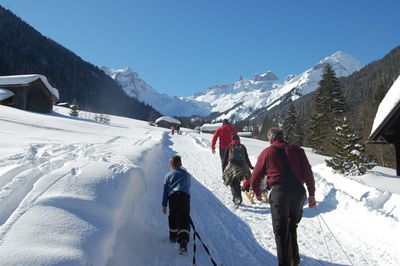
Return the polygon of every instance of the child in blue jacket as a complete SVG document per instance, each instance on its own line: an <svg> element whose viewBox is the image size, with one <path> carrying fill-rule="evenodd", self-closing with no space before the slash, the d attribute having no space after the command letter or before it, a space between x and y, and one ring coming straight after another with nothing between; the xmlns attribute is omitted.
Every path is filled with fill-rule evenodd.
<svg viewBox="0 0 400 266"><path fill-rule="evenodd" d="M162 211L165 215L167 212L167 206L169 203L169 238L171 242L178 242L180 245L180 252L183 253L187 252L187 242L189 241L190 225L190 195L191 175L182 167L181 156L175 155L170 159L169 164L171 171L166 175L163 193L162 207Z"/></svg>

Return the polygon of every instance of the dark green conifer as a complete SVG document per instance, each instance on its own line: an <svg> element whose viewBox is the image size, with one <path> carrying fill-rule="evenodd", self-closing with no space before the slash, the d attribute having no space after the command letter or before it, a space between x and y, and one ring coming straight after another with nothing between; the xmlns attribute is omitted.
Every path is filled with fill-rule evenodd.
<svg viewBox="0 0 400 266"><path fill-rule="evenodd" d="M353 129L347 124L346 118L344 118L341 125L335 127L335 133L332 138L332 146L334 151L334 155L331 160L326 160L326 164L330 167L336 172L346 175L361 175L365 174L368 169L370 169L376 165L375 160L370 157L367 157L365 154L363 145L359 143L360 138L355 134Z"/></svg>
<svg viewBox="0 0 400 266"><path fill-rule="evenodd" d="M71 105L70 104L70 108L69 115L74 117L78 117L79 115L79 107L77 102L75 98L74 98Z"/></svg>
<svg viewBox="0 0 400 266"><path fill-rule="evenodd" d="M290 104L285 114L283 124L282 126L285 134L285 140L290 143L294 143L294 142L296 135L296 129L297 121L296 112L295 108L293 104Z"/></svg>

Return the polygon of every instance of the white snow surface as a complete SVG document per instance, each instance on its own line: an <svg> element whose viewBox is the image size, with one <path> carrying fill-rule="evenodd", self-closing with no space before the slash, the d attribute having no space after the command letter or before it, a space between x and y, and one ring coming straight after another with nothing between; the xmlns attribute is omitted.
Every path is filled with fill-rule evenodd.
<svg viewBox="0 0 400 266"><path fill-rule="evenodd" d="M19 84L23 85L27 85L32 82L38 79L41 79L51 94L58 100L59 98L59 94L57 89L51 86L46 77L40 74L29 74L25 75L20 75L4 76L0 76L0 85L19 85Z"/></svg>
<svg viewBox="0 0 400 266"><path fill-rule="evenodd" d="M399 76L391 87L386 94L379 106L375 117L371 131L370 136L373 135L378 128L383 122L384 120L400 102L400 76Z"/></svg>
<svg viewBox="0 0 400 266"><path fill-rule="evenodd" d="M234 210L229 188L222 184L219 156L211 154L210 143L213 134L200 134L184 128L182 135L171 135L168 129L149 126L147 122L110 115L110 125L98 123L89 118L93 114L81 112L86 118L73 118L67 115L69 109L56 106L51 114L39 114L0 106L0 257L1 265L128 265L191 265L193 252L193 239L189 243L189 256L178 255L178 245L169 243L167 216L162 214L161 205L164 177L168 170L168 159L175 154L181 155L184 167L193 175L191 191L191 216L201 237L218 265L276 265L276 252L269 205L258 202L252 204L245 200L239 210ZM316 179L317 212L305 205L303 218L298 227L298 238L302 265L400 265L400 207L400 178L395 176L395 169L376 167L362 177L347 177L335 174L325 166L325 157L312 153L310 149L305 148ZM242 138L242 143L246 145L251 160L254 165L258 155L269 144L259 140ZM201 245L197 241L196 265L211 265L211 261Z"/></svg>

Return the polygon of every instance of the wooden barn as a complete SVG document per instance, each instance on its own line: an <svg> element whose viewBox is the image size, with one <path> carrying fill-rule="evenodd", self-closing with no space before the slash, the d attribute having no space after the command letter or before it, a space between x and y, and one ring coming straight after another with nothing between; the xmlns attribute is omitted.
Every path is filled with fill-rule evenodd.
<svg viewBox="0 0 400 266"><path fill-rule="evenodd" d="M380 104L377 112L369 138L368 143L390 143L394 144L396 153L396 164L397 176L400 176L400 75L395 82L389 90L384 98Z"/></svg>
<svg viewBox="0 0 400 266"><path fill-rule="evenodd" d="M181 123L178 119L171 117L167 116L163 116L159 118L155 121L155 124L160 127L171 128L173 126L175 127L179 125L180 127Z"/></svg>
<svg viewBox="0 0 400 266"><path fill-rule="evenodd" d="M32 74L29 75L0 76L0 104L9 106L24 110L43 113L52 112L53 104L60 99L59 98L58 90L50 85L45 76L37 74Z"/></svg>

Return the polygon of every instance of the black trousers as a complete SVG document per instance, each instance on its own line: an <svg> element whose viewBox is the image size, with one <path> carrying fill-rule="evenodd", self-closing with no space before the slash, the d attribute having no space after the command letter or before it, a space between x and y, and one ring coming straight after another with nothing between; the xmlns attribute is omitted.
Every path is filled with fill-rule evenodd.
<svg viewBox="0 0 400 266"><path fill-rule="evenodd" d="M221 167L222 165L224 159L225 153L227 149L223 149L219 148L219 154L221 162ZM223 169L222 170L223 172Z"/></svg>
<svg viewBox="0 0 400 266"><path fill-rule="evenodd" d="M306 193L304 187L299 184L294 184L286 185L283 184L279 185L274 185L270 193L270 199L269 199L276 245L278 260L280 266L290 266L293 262L296 266L300 261L297 239L297 227L302 217L303 211L303 206L306 199Z"/></svg>
<svg viewBox="0 0 400 266"><path fill-rule="evenodd" d="M180 243L182 240L189 241L190 227L190 195L184 192L179 191L172 194L169 198L169 235L170 239L173 239Z"/></svg>
<svg viewBox="0 0 400 266"><path fill-rule="evenodd" d="M242 203L242 199L241 190L240 181L236 180L238 179L233 179L233 180L230 184L231 192L233 197L233 201L235 204L239 204Z"/></svg>

